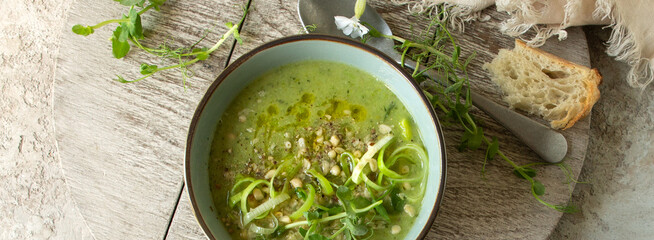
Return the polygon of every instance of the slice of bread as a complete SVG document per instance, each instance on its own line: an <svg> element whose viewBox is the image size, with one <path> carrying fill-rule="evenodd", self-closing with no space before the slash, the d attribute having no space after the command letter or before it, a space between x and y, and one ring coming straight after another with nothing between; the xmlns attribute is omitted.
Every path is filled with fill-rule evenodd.
<svg viewBox="0 0 654 240"><path fill-rule="evenodd" d="M514 50L501 49L496 57L489 63L484 64L483 68L490 72L492 80L500 87L504 94L504 100L513 108L520 109L532 114L536 114L541 116L550 123L551 127L555 129L566 129L572 126L579 120L590 113L592 107L600 97L598 86L602 80L598 70L576 64L543 51L528 46L520 40L516 40Z"/></svg>

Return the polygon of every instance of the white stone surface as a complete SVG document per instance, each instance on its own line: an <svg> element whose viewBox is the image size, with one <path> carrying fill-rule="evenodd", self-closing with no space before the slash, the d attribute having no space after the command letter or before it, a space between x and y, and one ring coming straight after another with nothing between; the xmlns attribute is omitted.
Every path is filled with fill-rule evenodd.
<svg viewBox="0 0 654 240"><path fill-rule="evenodd" d="M603 77L603 82L600 86L601 98L593 109L589 145L580 180L588 181L588 184L578 184L574 192L573 203L580 207L581 211L577 213L564 215L560 221L557 229L551 239L654 239L654 148L654 86L651 85L643 91L629 87L624 78L630 68L625 64L615 61L604 53L606 48L602 43L608 39L610 30L597 26L584 28L589 42L589 50L593 67L598 68Z"/></svg>
<svg viewBox="0 0 654 240"><path fill-rule="evenodd" d="M53 72L63 25L70 2L61 0L49 0L25 1L3 0L0 5L0 239L91 239L92 237L68 192L58 158L53 129L52 104Z"/></svg>

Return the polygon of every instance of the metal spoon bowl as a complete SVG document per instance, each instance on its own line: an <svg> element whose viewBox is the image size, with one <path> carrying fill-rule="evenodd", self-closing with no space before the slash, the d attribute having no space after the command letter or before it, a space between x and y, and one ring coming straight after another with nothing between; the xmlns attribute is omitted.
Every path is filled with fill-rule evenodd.
<svg viewBox="0 0 654 240"><path fill-rule="evenodd" d="M552 129L518 113L508 109L482 96L471 91L471 98L474 105L485 112L515 135L536 153L546 162L553 163L561 162L566 155L568 146L565 137ZM301 22L307 31L306 26L315 24L316 28L311 32L346 37L341 30L337 29L334 20L334 16L353 16L355 0L298 0L298 11ZM366 4L366 9L360 20L369 24L385 35L392 35L390 28L381 16L370 6ZM366 43L391 57L399 63L402 56L393 48L394 44L393 40L386 38L371 38ZM423 73L432 79L441 79L436 71L431 70ZM416 63L409 59L405 59L405 67L416 68Z"/></svg>

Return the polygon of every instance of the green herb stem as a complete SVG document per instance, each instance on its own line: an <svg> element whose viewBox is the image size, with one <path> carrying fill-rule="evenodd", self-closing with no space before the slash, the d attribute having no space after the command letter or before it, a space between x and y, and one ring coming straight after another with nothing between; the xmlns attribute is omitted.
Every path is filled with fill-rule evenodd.
<svg viewBox="0 0 654 240"><path fill-rule="evenodd" d="M319 223L326 222L342 218L347 217L347 213L343 212L341 212L341 213L323 218L312 221L311 222ZM285 229L290 229L296 227L305 225L309 225L309 221L305 221L307 220L303 221L300 221L289 224L284 226Z"/></svg>
<svg viewBox="0 0 654 240"><path fill-rule="evenodd" d="M138 12L138 15L141 15L149 10L155 6L156 5L151 4L147 6Z"/></svg>
<svg viewBox="0 0 654 240"><path fill-rule="evenodd" d="M104 21L92 26L88 26L93 29L97 29L106 25L114 23L123 23L131 21L128 19L110 19L112 20L108 20Z"/></svg>
<svg viewBox="0 0 654 240"><path fill-rule="evenodd" d="M327 238L332 239L333 239L344 231L347 227L348 226L344 226L341 228L332 235L329 237Z"/></svg>
<svg viewBox="0 0 654 240"><path fill-rule="evenodd" d="M226 39L236 31L237 31L239 24L235 24L237 25L234 25L224 34L223 35L219 41L215 44L208 50L205 52L208 54L210 54L223 44Z"/></svg>
<svg viewBox="0 0 654 240"><path fill-rule="evenodd" d="M163 49L155 49L143 46L140 42L139 40L132 36L133 37L130 37L131 42L133 43L139 48L151 54L158 55L162 53L166 53L167 51Z"/></svg>
<svg viewBox="0 0 654 240"><path fill-rule="evenodd" d="M411 48L413 47L425 50L438 56L450 62L454 62L454 60L448 55L429 45L419 43L410 41L400 37L392 35L382 35L382 37L388 38L399 42L403 44L401 45L406 48ZM405 55L404 53L403 56Z"/></svg>

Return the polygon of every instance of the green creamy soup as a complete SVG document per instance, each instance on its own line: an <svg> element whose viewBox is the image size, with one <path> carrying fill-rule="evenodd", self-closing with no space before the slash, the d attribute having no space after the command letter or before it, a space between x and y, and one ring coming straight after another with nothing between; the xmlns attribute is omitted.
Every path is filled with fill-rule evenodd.
<svg viewBox="0 0 654 240"><path fill-rule="evenodd" d="M402 239L412 226L425 190L427 169L427 156L410 115L398 98L381 82L368 73L340 63L320 61L306 61L286 65L265 74L254 81L235 98L218 123L212 146L209 168L215 211L234 239L361 239Z"/></svg>

